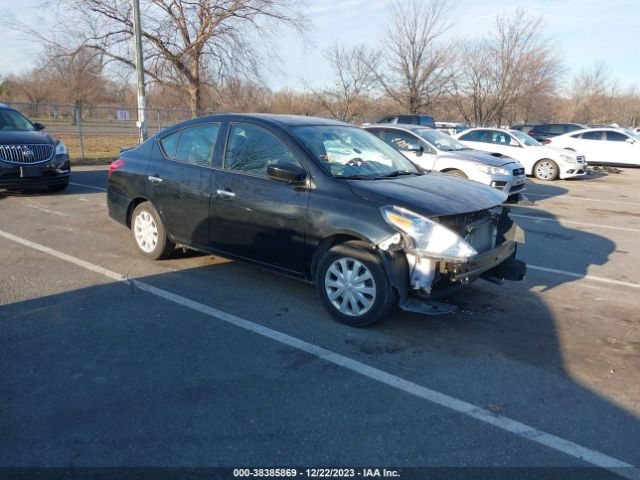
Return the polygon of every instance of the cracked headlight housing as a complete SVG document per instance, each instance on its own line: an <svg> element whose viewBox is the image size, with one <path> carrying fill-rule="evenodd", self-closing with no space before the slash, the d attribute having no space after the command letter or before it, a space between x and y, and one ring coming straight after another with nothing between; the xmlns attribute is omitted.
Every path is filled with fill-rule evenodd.
<svg viewBox="0 0 640 480"><path fill-rule="evenodd" d="M459 235L441 224L403 208L395 206L386 206L381 208L381 212L385 221L397 230L405 234L412 243L412 249L418 253L428 257L452 261L465 261L477 254L476 250Z"/></svg>
<svg viewBox="0 0 640 480"><path fill-rule="evenodd" d="M482 172L491 175L509 175L510 172L506 169L501 167L494 166L483 164L476 164L476 168Z"/></svg>
<svg viewBox="0 0 640 480"><path fill-rule="evenodd" d="M63 142L59 141L56 145L55 150L55 154L58 155L64 155L68 154L68 152L67 148Z"/></svg>
<svg viewBox="0 0 640 480"><path fill-rule="evenodd" d="M577 161L575 157L569 155L565 155L561 154L560 157L561 160L567 163L571 163L573 164L577 163Z"/></svg>

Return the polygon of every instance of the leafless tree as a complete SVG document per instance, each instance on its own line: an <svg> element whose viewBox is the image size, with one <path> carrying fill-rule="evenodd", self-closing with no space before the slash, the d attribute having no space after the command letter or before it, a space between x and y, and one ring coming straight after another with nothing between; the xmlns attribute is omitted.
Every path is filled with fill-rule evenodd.
<svg viewBox="0 0 640 480"><path fill-rule="evenodd" d="M327 88L319 89L314 88L310 89L314 98L331 117L349 122L363 115L370 102L370 94L376 83L374 68L377 67L379 52L370 49L363 45L359 45L348 48L334 42L325 53L325 57L331 64L335 77L333 85Z"/></svg>
<svg viewBox="0 0 640 480"><path fill-rule="evenodd" d="M613 77L610 69L605 62L598 62L590 69L582 68L580 72L573 78L571 89L571 95L573 106L572 116L577 122L588 123L607 123L612 122L612 108L614 104L614 98L620 94L617 83Z"/></svg>
<svg viewBox="0 0 640 480"><path fill-rule="evenodd" d="M452 91L459 109L466 121L479 125L492 124L499 125L505 121L517 121L522 114L521 109L531 109L533 100L553 94L556 90L562 69L561 64L554 52L553 42L542 35L543 23L541 18L529 16L521 9L517 9L511 16L497 16L494 34L488 38L462 46L457 65L457 74L451 83Z"/></svg>
<svg viewBox="0 0 640 480"><path fill-rule="evenodd" d="M266 62L274 58L257 55L256 43L266 48L269 44L269 39L279 25L284 25L302 32L306 22L299 8L299 0L141 0L142 33L146 72L151 80L166 87L181 89L188 94L190 108L195 116L203 109L203 90L206 85L220 84L225 77L239 77L258 79ZM70 54L79 50L93 49L109 60L134 67L132 40L133 30L131 4L130 0L59 0L63 10L58 37L51 38L40 32L29 31ZM71 37L73 45L68 45Z"/></svg>
<svg viewBox="0 0 640 480"><path fill-rule="evenodd" d="M373 67L378 81L387 95L392 98L399 107L410 113L420 113L428 109L445 91L450 78L450 50L444 37L451 25L448 18L449 11L445 0L394 0L391 9L392 22L383 39L380 50L383 56L381 62Z"/></svg>

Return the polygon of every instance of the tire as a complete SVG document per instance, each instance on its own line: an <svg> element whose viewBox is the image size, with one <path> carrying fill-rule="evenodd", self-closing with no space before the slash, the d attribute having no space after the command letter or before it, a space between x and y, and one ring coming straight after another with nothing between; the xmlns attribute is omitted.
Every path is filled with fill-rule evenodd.
<svg viewBox="0 0 640 480"><path fill-rule="evenodd" d="M131 231L133 240L140 253L146 257L155 260L167 258L173 251L175 246L167 236L166 231L159 214L153 205L149 202L143 202L136 207L133 212L131 218Z"/></svg>
<svg viewBox="0 0 640 480"><path fill-rule="evenodd" d="M317 292L324 306L335 319L341 323L354 327L363 327L371 325L386 318L398 304L397 294L390 284L380 258L361 242L350 241L335 246L325 253L319 262L315 278ZM353 284L350 279L355 272L356 278L360 277L363 281ZM350 289L346 294L342 294L344 288ZM347 279L340 275L348 275Z"/></svg>
<svg viewBox="0 0 640 480"><path fill-rule="evenodd" d="M462 171L457 169L453 169L443 172L444 173L450 175L459 177L464 178L468 178L468 176Z"/></svg>
<svg viewBox="0 0 640 480"><path fill-rule="evenodd" d="M559 174L559 169L557 163L550 159L543 159L536 162L533 168L533 174L537 179L545 181L552 181L557 179Z"/></svg>
<svg viewBox="0 0 640 480"><path fill-rule="evenodd" d="M69 181L67 180L66 182L57 184L51 185L48 186L48 190L51 192L61 192L65 190L69 185Z"/></svg>

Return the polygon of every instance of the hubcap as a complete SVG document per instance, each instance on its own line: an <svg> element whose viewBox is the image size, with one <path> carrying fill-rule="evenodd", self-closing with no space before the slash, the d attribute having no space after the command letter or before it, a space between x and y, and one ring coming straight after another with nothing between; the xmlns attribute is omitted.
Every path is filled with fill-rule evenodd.
<svg viewBox="0 0 640 480"><path fill-rule="evenodd" d="M140 249L147 253L151 252L156 248L158 241L158 228L152 216L147 211L141 211L136 217L134 221L134 235L137 243Z"/></svg>
<svg viewBox="0 0 640 480"><path fill-rule="evenodd" d="M536 172L537 170L538 177L544 179L548 179L552 178L555 174L555 168L553 164L549 162L541 162L537 167Z"/></svg>
<svg viewBox="0 0 640 480"><path fill-rule="evenodd" d="M343 257L332 263L325 274L325 288L327 296L334 307L342 313L349 316L360 316L366 314L372 307L376 298L376 286L373 276L368 268L361 262L353 258Z"/></svg>

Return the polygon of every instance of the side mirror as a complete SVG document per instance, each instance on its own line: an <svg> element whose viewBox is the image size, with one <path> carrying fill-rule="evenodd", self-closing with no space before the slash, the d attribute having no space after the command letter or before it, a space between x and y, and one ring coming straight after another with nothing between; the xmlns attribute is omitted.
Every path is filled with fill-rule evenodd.
<svg viewBox="0 0 640 480"><path fill-rule="evenodd" d="M626 142L632 144L636 143L636 140L632 138L628 137L626 140Z"/></svg>
<svg viewBox="0 0 640 480"><path fill-rule="evenodd" d="M417 154L417 156L421 156L424 151L424 147L422 145L414 144L410 144L403 150L407 151L412 152Z"/></svg>
<svg viewBox="0 0 640 480"><path fill-rule="evenodd" d="M298 184L304 183L307 177L307 171L298 165L287 163L283 163L281 164L273 164L268 166L267 171L267 176L272 179L289 183Z"/></svg>
<svg viewBox="0 0 640 480"><path fill-rule="evenodd" d="M35 131L41 131L45 129L46 128L44 124L38 123L37 122L33 124Z"/></svg>

